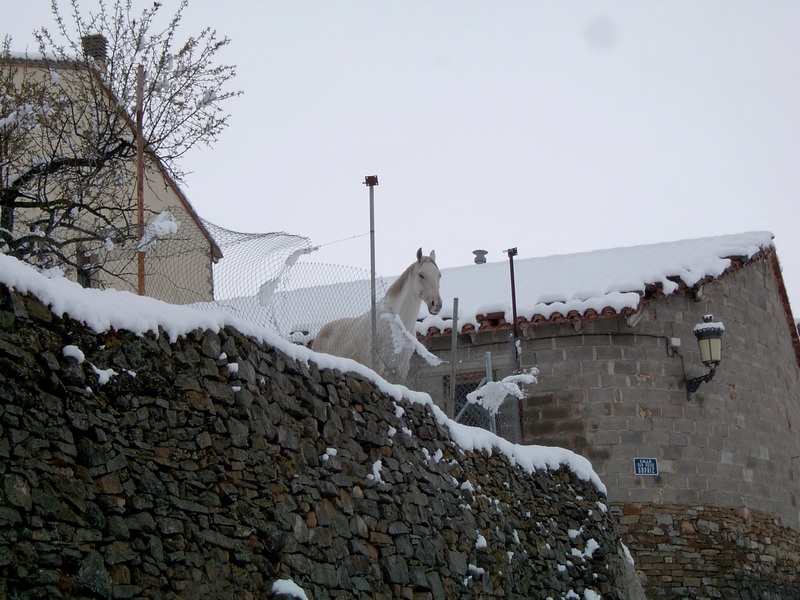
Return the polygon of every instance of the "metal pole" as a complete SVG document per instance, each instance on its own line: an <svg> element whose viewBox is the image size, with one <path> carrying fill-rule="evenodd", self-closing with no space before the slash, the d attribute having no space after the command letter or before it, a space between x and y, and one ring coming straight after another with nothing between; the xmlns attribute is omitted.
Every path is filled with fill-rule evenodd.
<svg viewBox="0 0 800 600"><path fill-rule="evenodd" d="M370 249L371 271L371 369L376 370L377 363L377 346L376 342L377 334L377 310L376 287L375 235L374 218L374 188L378 183L378 176L366 176L364 183L369 187L370 221Z"/></svg>
<svg viewBox="0 0 800 600"><path fill-rule="evenodd" d="M512 345L513 343L512 355L514 362L514 372L519 372L521 367L519 351L517 346L518 344L519 334L517 320L516 294L515 287L515 278L513 257L517 255L517 247L506 250L509 258L512 305Z"/></svg>
<svg viewBox="0 0 800 600"><path fill-rule="evenodd" d="M458 329L458 306L459 300L457 297L453 299L453 311L451 335L451 349L450 372L450 392L448 406L446 406L446 413L449 418L453 418L455 408L456 384L457 345Z"/></svg>
<svg viewBox="0 0 800 600"><path fill-rule="evenodd" d="M493 375L492 356L491 352L486 351L485 356L485 380L486 384L493 381ZM496 415L489 414L489 429L492 433L496 433Z"/></svg>
<svg viewBox="0 0 800 600"><path fill-rule="evenodd" d="M137 192L137 245L141 243L144 232L144 191L143 179L144 163L143 154L144 150L143 129L143 98L144 76L143 64L139 64L137 70L137 96L136 119L136 147L137 155L136 170ZM139 295L145 295L145 280L144 269L145 257L143 252L137 251L137 291Z"/></svg>

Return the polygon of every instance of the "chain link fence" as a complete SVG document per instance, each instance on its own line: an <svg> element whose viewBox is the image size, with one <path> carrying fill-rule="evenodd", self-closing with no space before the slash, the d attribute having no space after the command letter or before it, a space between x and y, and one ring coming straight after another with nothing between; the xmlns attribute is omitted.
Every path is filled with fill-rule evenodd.
<svg viewBox="0 0 800 600"><path fill-rule="evenodd" d="M443 408L452 406L452 414L447 415L459 423L488 430L510 441L517 443L522 442L522 407L519 395L519 384L535 382L535 374L522 376L512 375L498 381L498 369L494 366L492 354L487 352L485 356L485 367L483 372L476 371L457 373L455 377L455 385L451 388L451 375L443 377L443 391L441 400L437 399L433 393L434 401ZM525 380L517 382L517 378Z"/></svg>

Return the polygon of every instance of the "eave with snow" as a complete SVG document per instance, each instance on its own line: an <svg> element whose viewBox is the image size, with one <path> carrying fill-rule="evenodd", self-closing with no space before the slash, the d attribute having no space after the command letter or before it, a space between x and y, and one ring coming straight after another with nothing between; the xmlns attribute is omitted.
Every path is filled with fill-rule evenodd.
<svg viewBox="0 0 800 600"><path fill-rule="evenodd" d="M541 325L609 318L627 317L632 323L650 303L671 295L681 295L696 298L702 297L704 285L737 271L752 261L765 261L772 267L778 282L788 330L792 337L797 359L800 365L800 340L782 277L772 233L763 231L736 234L534 258L514 258L514 268L518 326L525 335L533 335L531 328ZM459 298L458 321L459 333L465 334L513 328L509 261L504 261L443 269L441 287L445 308L435 317L422 310L417 327L418 336L429 339L452 334L453 298Z"/></svg>

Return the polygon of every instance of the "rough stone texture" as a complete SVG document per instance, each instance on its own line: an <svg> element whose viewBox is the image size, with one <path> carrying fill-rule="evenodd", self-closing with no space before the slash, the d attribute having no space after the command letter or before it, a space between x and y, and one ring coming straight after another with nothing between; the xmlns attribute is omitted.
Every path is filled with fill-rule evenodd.
<svg viewBox="0 0 800 600"><path fill-rule="evenodd" d="M362 378L296 361L229 328L216 333L197 331L171 344L162 336L137 336L121 330L98 335L68 318L58 318L34 298L0 289L0 598L267 598L275 579L290 578L316 600L347 598L434 600L449 598L563 598L570 594L609 600L631 596L622 590L624 564L614 523L601 492L566 469L528 474L498 453L462 452L426 405L388 397ZM84 363L62 353L66 345L78 346L85 356ZM110 369L115 373L102 385L98 374Z"/></svg>
<svg viewBox="0 0 800 600"><path fill-rule="evenodd" d="M799 462L792 457L800 456L800 369L778 284L777 260L770 253L702 286L664 297L654 290L636 318L606 317L541 324L531 323L521 326L523 367L537 366L540 380L523 404L523 442L562 446L588 457L608 487L610 502L712 504L735 507L746 506L781 516L784 524L800 531ZM724 324L723 358L714 378L687 399L684 379L705 374L692 328L709 312ZM463 337L458 359L459 372L483 372L485 352L492 351L499 378L507 375L508 330L495 330ZM414 386L439 399L450 368L448 363L436 369L423 369L426 380ZM636 476L633 471L633 457L657 457L660 470L658 478ZM441 358L449 359L450 338L426 341ZM677 353L668 345L672 337L682 340Z"/></svg>
<svg viewBox="0 0 800 600"><path fill-rule="evenodd" d="M610 505L670 505L676 520L684 520L699 505L765 513L778 523L783 536L791 536L800 544L798 493L800 442L800 369L780 290L780 268L772 250L725 275L666 297L652 288L641 311L631 318L599 315L591 319L565 318L559 323L525 323L521 328L523 366L539 368L539 382L523 403L524 442L566 447L587 457L608 487ZM684 379L705 374L692 329L708 312L724 323L723 358L712 381L687 398ZM485 352L492 351L499 378L507 375L508 327L461 336L458 360L460 372L482 372ZM637 552L660 558L636 566L646 572L661 560L658 573L672 568L670 544L653 547L651 535L632 542L642 531L634 528L626 538ZM449 366L424 370L425 377L414 385L440 399ZM751 575L765 587L786 585L784 576L767 560ZM633 458L657 458L659 475L635 475ZM431 338L425 344L440 357L450 360L450 338ZM705 578L723 580L741 566L732 559ZM682 582L684 571L675 567L674 588L694 588L694 575ZM721 539L707 536L708 551L725 554ZM682 340L677 352L669 345L672 337ZM793 598L791 585L784 596Z"/></svg>
<svg viewBox="0 0 800 600"><path fill-rule="evenodd" d="M800 562L800 542L795 532L782 526L774 516L758 511L715 506L654 505L626 504L615 508L625 542L636 555L638 568L647 573L647 592L650 599L683 597L704 600L723 598L748 598L757 599L800 598L800 578L797 573Z"/></svg>

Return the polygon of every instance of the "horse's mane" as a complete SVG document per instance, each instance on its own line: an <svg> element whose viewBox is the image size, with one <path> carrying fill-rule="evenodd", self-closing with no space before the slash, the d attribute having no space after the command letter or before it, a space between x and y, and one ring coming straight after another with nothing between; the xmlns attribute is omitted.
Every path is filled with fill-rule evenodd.
<svg viewBox="0 0 800 600"><path fill-rule="evenodd" d="M434 266L436 263L428 256L422 256L420 261L416 261L410 265L405 270L391 285L387 290L384 297L388 299L393 299L398 296L409 278L410 278L416 266L424 264L426 262L433 262Z"/></svg>

